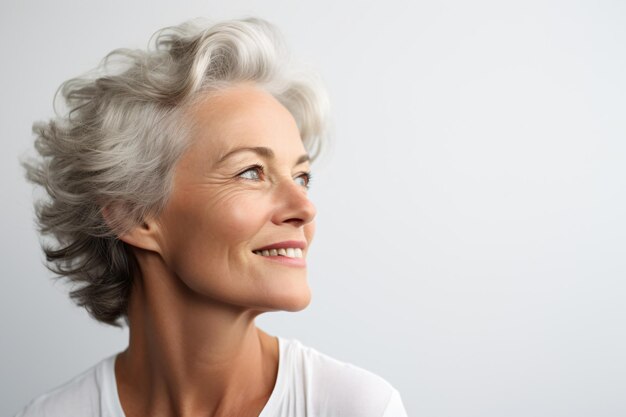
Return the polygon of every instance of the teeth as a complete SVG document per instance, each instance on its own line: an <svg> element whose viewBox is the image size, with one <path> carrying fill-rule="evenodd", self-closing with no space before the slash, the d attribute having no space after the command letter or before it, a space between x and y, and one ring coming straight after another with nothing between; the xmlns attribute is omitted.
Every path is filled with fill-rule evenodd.
<svg viewBox="0 0 626 417"><path fill-rule="evenodd" d="M278 249L272 249L260 251L254 251L255 254L263 256L283 256L291 258L303 258L303 254L302 249L298 248L282 248Z"/></svg>

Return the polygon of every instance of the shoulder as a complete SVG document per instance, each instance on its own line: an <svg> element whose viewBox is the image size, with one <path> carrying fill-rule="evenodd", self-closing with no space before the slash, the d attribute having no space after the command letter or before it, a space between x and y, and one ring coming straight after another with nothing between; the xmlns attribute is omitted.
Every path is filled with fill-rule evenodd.
<svg viewBox="0 0 626 417"><path fill-rule="evenodd" d="M100 416L100 387L102 383L102 369L111 358L107 358L78 375L62 385L35 398L26 405L22 410L17 413L15 417L69 417Z"/></svg>
<svg viewBox="0 0 626 417"><path fill-rule="evenodd" d="M301 382L308 385L306 395L313 397L316 405L315 415L333 415L384 416L402 416L402 414L386 414L387 410L394 403L401 402L399 393L389 382L382 377L370 371L348 362L341 361L293 339L290 341L293 359L301 375L295 378L302 378Z"/></svg>

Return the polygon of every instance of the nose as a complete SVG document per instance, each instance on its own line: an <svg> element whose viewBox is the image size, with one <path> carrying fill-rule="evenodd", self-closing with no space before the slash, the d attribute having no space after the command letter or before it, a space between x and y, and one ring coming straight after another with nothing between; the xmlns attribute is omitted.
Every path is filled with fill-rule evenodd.
<svg viewBox="0 0 626 417"><path fill-rule="evenodd" d="M277 208L274 213L273 222L278 225L287 223L299 227L303 226L313 221L316 214L316 208L307 196L307 192L301 185L297 184L291 179L286 179L278 184L275 190L275 200L277 204Z"/></svg>

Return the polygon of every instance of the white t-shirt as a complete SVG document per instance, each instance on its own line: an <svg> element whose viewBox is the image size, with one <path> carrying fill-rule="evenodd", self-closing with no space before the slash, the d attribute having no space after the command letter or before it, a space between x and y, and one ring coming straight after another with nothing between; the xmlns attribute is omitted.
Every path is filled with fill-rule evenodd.
<svg viewBox="0 0 626 417"><path fill-rule="evenodd" d="M339 361L303 344L298 339L285 339L278 336L279 348L279 363L276 383L268 401L258 417L407 417L401 398L397 390L383 378L371 372L351 364ZM36 398L15 416L18 417L125 417L118 395L114 371L114 366L116 355L112 355L58 388Z"/></svg>

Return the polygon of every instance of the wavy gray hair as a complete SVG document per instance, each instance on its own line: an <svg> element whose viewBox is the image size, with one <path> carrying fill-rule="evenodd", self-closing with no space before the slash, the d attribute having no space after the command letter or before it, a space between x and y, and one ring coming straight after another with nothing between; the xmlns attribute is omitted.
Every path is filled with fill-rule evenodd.
<svg viewBox="0 0 626 417"><path fill-rule="evenodd" d="M108 324L121 327L120 319L127 321L127 309L136 263L130 247L116 237L138 224L148 215L158 215L164 207L171 190L173 168L189 142L191 127L185 117L185 110L211 91L217 91L242 82L251 82L271 94L291 112L297 122L303 142L313 158L318 155L328 127L328 99L316 74L294 69L277 29L263 19L249 18L222 22L212 25L198 19L157 31L152 37L148 50L117 49L108 54L94 71L63 83L54 97L65 103L66 111L63 115L55 109L56 117L46 122L34 122L35 148L40 156L22 162L29 180L45 188L48 196L35 204L38 227L42 235L53 237L52 243L42 243L49 269L74 284L69 296L80 306L84 306L93 318ZM105 221L101 212L102 207L115 207Z"/></svg>

